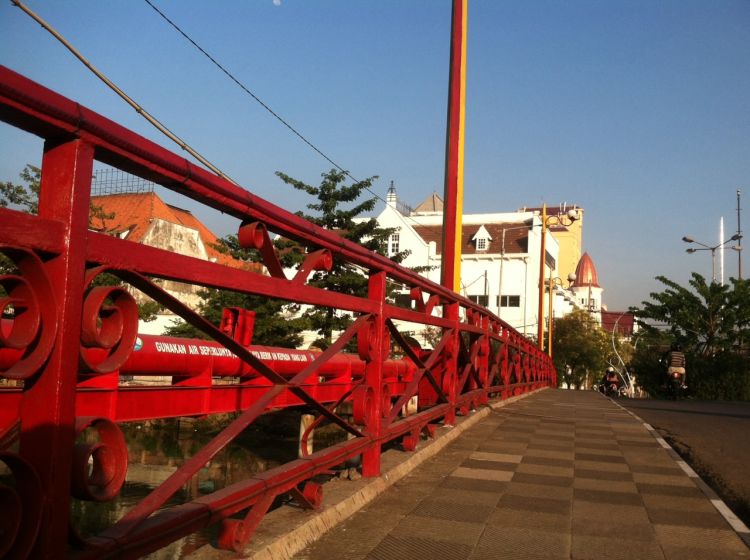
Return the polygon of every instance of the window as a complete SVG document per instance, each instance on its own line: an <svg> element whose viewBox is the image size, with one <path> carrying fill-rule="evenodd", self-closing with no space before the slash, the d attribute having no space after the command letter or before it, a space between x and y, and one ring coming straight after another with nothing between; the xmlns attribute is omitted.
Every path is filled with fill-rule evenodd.
<svg viewBox="0 0 750 560"><path fill-rule="evenodd" d="M505 295L500 297L501 307L520 307L520 295Z"/></svg>
<svg viewBox="0 0 750 560"><path fill-rule="evenodd" d="M489 299L488 295L470 295L469 294L468 299L475 303L486 307L489 303Z"/></svg>
<svg viewBox="0 0 750 560"><path fill-rule="evenodd" d="M482 224L470 240L473 241L477 252L482 251L487 251L489 247L489 243L493 239L483 224Z"/></svg>
<svg viewBox="0 0 750 560"><path fill-rule="evenodd" d="M389 249L389 255L394 255L399 253L400 235L399 233L395 233L390 236Z"/></svg>

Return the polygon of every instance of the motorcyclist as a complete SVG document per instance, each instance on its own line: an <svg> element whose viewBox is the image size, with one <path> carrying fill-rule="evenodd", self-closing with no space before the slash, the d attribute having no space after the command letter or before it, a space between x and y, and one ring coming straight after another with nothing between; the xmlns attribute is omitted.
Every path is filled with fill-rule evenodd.
<svg viewBox="0 0 750 560"><path fill-rule="evenodd" d="M671 345L670 349L667 353L665 359L667 367L667 373L670 379L675 378L677 373L681 378L681 386L683 389L687 387L685 383L686 379L686 359L680 344L675 342Z"/></svg>
<svg viewBox="0 0 750 560"><path fill-rule="evenodd" d="M614 392L616 393L619 388L620 382L619 377L613 367L609 366L606 370L603 376L601 381L600 388L601 392L606 394L613 384L616 386Z"/></svg>

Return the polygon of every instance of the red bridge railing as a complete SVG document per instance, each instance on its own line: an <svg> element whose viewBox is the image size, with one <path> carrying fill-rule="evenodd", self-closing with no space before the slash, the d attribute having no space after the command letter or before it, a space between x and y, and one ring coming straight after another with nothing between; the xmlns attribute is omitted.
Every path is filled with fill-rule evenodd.
<svg viewBox="0 0 750 560"><path fill-rule="evenodd" d="M322 489L310 479L361 454L363 476L379 476L382 445L397 439L405 451L413 450L422 435L433 436L435 427L488 402L556 383L550 359L488 310L382 257L316 226L212 174L107 119L11 71L0 66L0 119L45 139L38 216L0 208L0 250L12 265L1 278L0 307L5 315L0 328L0 558L42 557L131 558L151 552L209 525L219 524L219 547L242 549L276 498L289 493L302 507L319 507ZM149 180L243 221L240 236L246 245L260 250L270 275L236 269L89 231L88 220L93 164L96 160ZM246 346L242 336L214 326L162 289L155 278L267 296L349 312L356 318L326 351L316 352ZM143 419L214 414L236 412L237 418L115 523L96 536L82 538L71 520L71 505L78 500L109 501L116 496L127 477L128 450L118 423ZM347 440L177 506L164 506L201 468L268 409L301 404L351 434ZM140 351L132 352L137 334L137 310L129 291L122 286L90 287L96 275L112 273L209 335L215 343L139 336ZM363 298L327 291L305 284L310 270L325 270L334 254L369 271L369 295ZM311 250L295 278L286 278L271 244L268 231L296 240ZM401 321L438 328L442 334L433 350L419 350L397 329ZM411 289L412 309L395 306L386 300L386 281L395 281ZM171 381L148 387L130 386L122 380L131 374L168 375ZM171 358L161 363L140 363L148 349L166 350ZM418 411L406 416L404 405L417 395ZM344 354L341 349L356 339L358 354ZM390 355L394 345L404 354L399 360Z"/></svg>

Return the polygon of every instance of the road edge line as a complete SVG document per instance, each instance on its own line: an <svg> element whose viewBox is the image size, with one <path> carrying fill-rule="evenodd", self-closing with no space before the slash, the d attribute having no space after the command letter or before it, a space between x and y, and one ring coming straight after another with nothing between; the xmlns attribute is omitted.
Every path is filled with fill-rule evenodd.
<svg viewBox="0 0 750 560"><path fill-rule="evenodd" d="M728 524L745 544L750 549L750 528L740 519L736 515L709 485L692 469L669 443L659 435L655 428L645 421L634 412L628 409L611 398L610 400L633 417L643 425L647 430L667 452L669 456L673 459L685 474L694 481L696 485L702 492Z"/></svg>

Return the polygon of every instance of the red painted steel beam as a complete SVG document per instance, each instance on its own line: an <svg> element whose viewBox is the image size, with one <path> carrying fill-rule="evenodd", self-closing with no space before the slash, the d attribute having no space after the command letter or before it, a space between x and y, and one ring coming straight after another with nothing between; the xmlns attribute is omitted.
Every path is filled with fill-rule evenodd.
<svg viewBox="0 0 750 560"><path fill-rule="evenodd" d="M89 208L89 192L93 166L93 147L79 139L60 143L46 142L42 168L42 178L39 202L40 217L65 223L62 240L67 250L46 263L47 273L56 297L59 325L53 349L43 373L25 389L19 415L21 421L20 454L35 470L40 479L45 496L40 532L34 551L35 557L53 557L59 555L59 546L67 540L70 497L71 464L74 439L75 407L75 393L81 326L81 302L83 298L83 271L85 267L85 245Z"/></svg>
<svg viewBox="0 0 750 560"><path fill-rule="evenodd" d="M258 474L249 479L234 484L216 492L170 510L157 512L131 533L128 539L99 538L91 541L92 550L75 555L75 559L136 558L159 549L166 544L219 521L252 505L267 493L276 495L285 493L316 474L324 472L350 458L363 453L371 443L369 439L359 438L337 444L325 450Z"/></svg>
<svg viewBox="0 0 750 560"><path fill-rule="evenodd" d="M314 305L340 308L365 313L371 312L375 307L364 299L309 286L248 271L230 268L219 264L124 240L102 234L90 232L87 258L91 261L110 265L115 268L126 270L137 270L146 275L172 280L183 280L188 275L194 283L199 285L261 295Z"/></svg>
<svg viewBox="0 0 750 560"><path fill-rule="evenodd" d="M5 208L0 208L0 223L4 225L0 230L0 244L22 246L44 252L55 254L61 254L65 247L65 223L61 221L46 219Z"/></svg>
<svg viewBox="0 0 750 560"><path fill-rule="evenodd" d="M45 138L76 135L95 146L96 159L157 183L240 219L262 221L271 230L318 247L329 249L347 260L368 268L387 272L389 277L451 300L458 299L463 307L489 314L486 309L442 286L432 282L387 258L342 238L333 232L321 228L225 180L220 178L104 117L16 73L4 66L0 66L0 118L11 124Z"/></svg>

